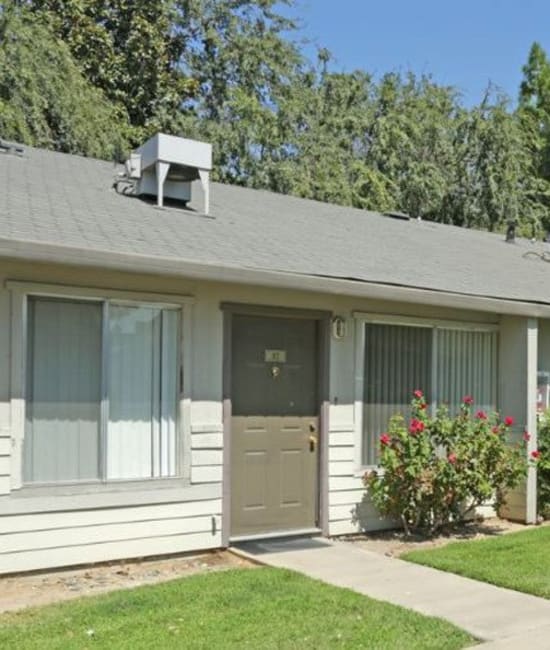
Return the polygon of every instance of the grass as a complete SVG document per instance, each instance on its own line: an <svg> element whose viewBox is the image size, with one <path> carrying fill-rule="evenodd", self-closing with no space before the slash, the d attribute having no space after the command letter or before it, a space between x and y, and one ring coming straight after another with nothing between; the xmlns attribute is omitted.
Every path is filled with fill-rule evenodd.
<svg viewBox="0 0 550 650"><path fill-rule="evenodd" d="M550 526L543 527L481 540L454 542L434 550L417 550L406 553L400 557L406 560L519 591L550 599Z"/></svg>
<svg viewBox="0 0 550 650"><path fill-rule="evenodd" d="M327 585L286 570L261 568L246 570L233 570L193 576L153 586L148 586L0 616L0 649L33 650L106 648L120 650L183 648L187 649L250 648L262 650L308 648L322 649L335 648L391 650L460 649L475 643L468 634L441 620L423 616L409 610L367 598L351 591Z"/></svg>

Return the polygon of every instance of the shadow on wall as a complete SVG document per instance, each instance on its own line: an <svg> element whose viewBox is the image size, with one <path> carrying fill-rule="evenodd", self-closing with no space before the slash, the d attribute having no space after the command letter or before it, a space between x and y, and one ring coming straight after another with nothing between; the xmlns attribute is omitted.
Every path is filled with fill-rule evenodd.
<svg viewBox="0 0 550 650"><path fill-rule="evenodd" d="M357 528L359 532L394 529L402 527L399 522L383 517L374 506L367 490L365 488L361 501L355 505L350 507L350 517L352 522Z"/></svg>

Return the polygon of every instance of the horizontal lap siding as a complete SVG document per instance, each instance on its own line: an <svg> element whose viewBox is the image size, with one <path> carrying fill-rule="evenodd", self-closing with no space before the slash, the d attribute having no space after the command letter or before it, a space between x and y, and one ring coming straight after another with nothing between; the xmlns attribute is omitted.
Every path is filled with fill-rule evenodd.
<svg viewBox="0 0 550 650"><path fill-rule="evenodd" d="M4 431L0 428L0 494L9 494L11 479L10 481L11 443L11 439L8 432L4 433Z"/></svg>
<svg viewBox="0 0 550 650"><path fill-rule="evenodd" d="M355 436L351 427L348 431L340 429L329 434L329 449L328 453L329 463L329 495L328 502L329 534L336 536L395 527L394 523L380 517L366 494L361 474L356 471L354 440Z"/></svg>
<svg viewBox="0 0 550 650"><path fill-rule="evenodd" d="M206 432L207 426L203 425L200 432L191 434L191 480L192 484L202 484L221 483L223 474L223 434L215 431Z"/></svg>
<svg viewBox="0 0 550 650"><path fill-rule="evenodd" d="M203 501L71 512L55 512L44 514L14 515L0 517L0 573L119 559L133 557L207 549L221 546L221 499L212 499Z"/></svg>
<svg viewBox="0 0 550 650"><path fill-rule="evenodd" d="M0 574L91 563L124 559L203 550L219 547L221 543L219 536L214 536L209 532L200 532L191 534L123 540L123 541L95 543L78 546L39 550L25 552L0 555Z"/></svg>
<svg viewBox="0 0 550 650"><path fill-rule="evenodd" d="M222 545L221 534L222 512L221 489L223 454L223 438L221 433L210 431L206 425L200 432L191 434L191 486L167 490L159 489L144 493L142 503L132 499L132 491L127 492L128 503L108 505L109 494L84 495L69 497L51 497L55 508L48 507L48 512L24 512L26 499L10 500L12 505L0 515L0 574L138 557L195 551L218 548ZM173 494L180 492L180 502ZM0 475L2 468L2 458L0 454ZM152 503L147 503L147 498L152 498ZM16 511L19 504L21 512Z"/></svg>

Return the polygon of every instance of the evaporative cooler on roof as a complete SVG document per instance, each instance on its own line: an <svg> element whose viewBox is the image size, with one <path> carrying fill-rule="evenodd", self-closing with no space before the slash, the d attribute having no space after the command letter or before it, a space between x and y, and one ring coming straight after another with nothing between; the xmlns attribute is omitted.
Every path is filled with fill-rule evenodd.
<svg viewBox="0 0 550 650"><path fill-rule="evenodd" d="M212 166L212 148L211 144L160 133L152 137L134 152L126 162L126 176L135 181L135 193L139 196L156 196L158 206L163 206L164 198L175 199L186 203L191 200L191 185L193 181L200 180L204 191L204 213L209 214L209 177Z"/></svg>

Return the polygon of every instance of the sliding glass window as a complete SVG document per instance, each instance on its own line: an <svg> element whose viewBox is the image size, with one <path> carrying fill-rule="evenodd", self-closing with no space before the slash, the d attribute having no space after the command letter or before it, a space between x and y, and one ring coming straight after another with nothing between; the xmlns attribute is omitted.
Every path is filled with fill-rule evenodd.
<svg viewBox="0 0 550 650"><path fill-rule="evenodd" d="M26 425L24 447L24 477L26 483L46 483L167 477L177 474L177 431L180 313L178 309L143 305L28 297Z"/></svg>

